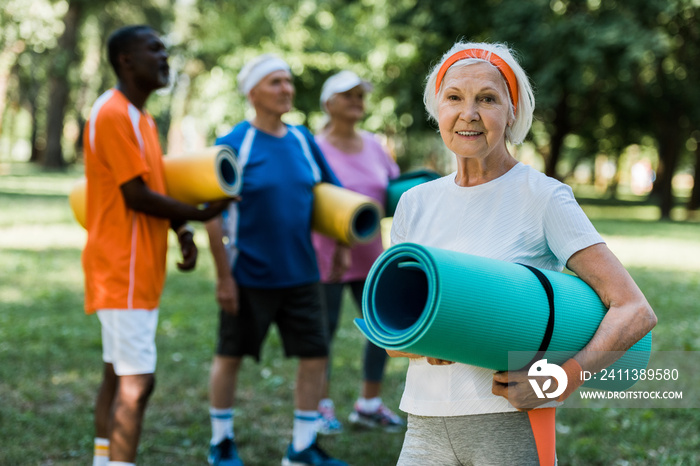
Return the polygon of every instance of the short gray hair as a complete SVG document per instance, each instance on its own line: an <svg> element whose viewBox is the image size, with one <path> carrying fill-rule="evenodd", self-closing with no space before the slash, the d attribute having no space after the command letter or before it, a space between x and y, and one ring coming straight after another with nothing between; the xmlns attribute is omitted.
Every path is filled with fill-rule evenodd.
<svg viewBox="0 0 700 466"><path fill-rule="evenodd" d="M469 49L480 49L494 54L501 58L512 70L517 80L518 92L518 101L516 110L510 99L510 114L514 121L512 126L506 128L505 136L507 141L513 144L521 144L531 128L535 103L533 92L528 76L515 58L510 48L504 44L494 43L457 42L442 57L439 63L433 67L427 77L424 93L424 104L430 118L437 123L438 117L438 95L442 88L436 91L436 83L439 70L446 61L456 53ZM456 62L453 66L463 66L482 62L491 63L487 60L479 58L467 58ZM506 81L506 90L508 86Z"/></svg>

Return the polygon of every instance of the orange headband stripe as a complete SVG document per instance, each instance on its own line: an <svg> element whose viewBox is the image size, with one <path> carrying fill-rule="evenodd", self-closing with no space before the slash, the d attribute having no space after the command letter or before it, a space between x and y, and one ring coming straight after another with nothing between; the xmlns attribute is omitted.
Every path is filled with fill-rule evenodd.
<svg viewBox="0 0 700 466"><path fill-rule="evenodd" d="M466 49L455 53L446 60L440 68L437 75L435 93L438 93L443 79L448 69L455 63L460 60L472 58L485 60L489 62L497 68L505 79L508 87L514 108L514 113L517 108L518 100L518 91L517 80L515 75L511 68L504 60L494 53L481 49Z"/></svg>

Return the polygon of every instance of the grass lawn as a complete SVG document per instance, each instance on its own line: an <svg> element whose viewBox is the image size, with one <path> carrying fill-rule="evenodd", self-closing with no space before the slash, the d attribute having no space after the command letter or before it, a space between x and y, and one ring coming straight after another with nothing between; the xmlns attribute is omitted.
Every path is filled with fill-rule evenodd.
<svg viewBox="0 0 700 466"><path fill-rule="evenodd" d="M41 174L24 165L0 166L0 465L67 465L92 463L92 408L101 373L101 348L97 318L83 314L80 254L86 234L73 220L65 197L79 173ZM169 274L161 305L160 324L157 339L159 355L156 390L150 402L139 452L139 465L204 465L210 432L207 393L209 366L215 341L217 310L213 292L214 274L204 232L200 227L195 237L200 247L200 261L195 272L186 274L176 271L177 250L169 256ZM654 335L655 351L700 351L700 223L653 222L655 207L637 203L623 209L620 204L581 199L582 205L648 297L660 320ZM700 412L695 409L561 409L557 419L559 463L563 465L605 465L700 464ZM296 363L283 358L279 339L274 332L269 336L260 365L248 359L242 371L237 401L236 424L237 442L246 465L278 465L291 436L292 398ZM347 417L359 389L362 338L351 322L358 312L347 299L334 351L332 394L341 420ZM354 465L394 465L404 436L348 430L347 434L321 439L324 448ZM389 406L396 409L402 392L406 360L390 360L383 397Z"/></svg>

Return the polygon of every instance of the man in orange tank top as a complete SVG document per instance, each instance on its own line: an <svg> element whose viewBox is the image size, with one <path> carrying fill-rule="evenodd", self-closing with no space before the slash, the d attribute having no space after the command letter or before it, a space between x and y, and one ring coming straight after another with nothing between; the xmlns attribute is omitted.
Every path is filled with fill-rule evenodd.
<svg viewBox="0 0 700 466"><path fill-rule="evenodd" d="M95 410L96 431L94 465L134 465L146 405L153 388L156 359L155 334L158 318L158 307L165 279L168 229L173 228L177 234L183 258L178 267L182 270L192 270L196 264L197 250L188 220L205 221L219 214L229 201L214 202L202 209L182 203L166 195L161 149L154 119L143 107L152 91L167 86L169 77L168 54L162 41L150 27L140 25L121 28L111 35L108 42L109 59L118 79L117 85L99 97L93 107L84 132L85 168L87 183L86 225L88 237L82 258L85 280L85 312L98 315L102 329L104 370Z"/></svg>

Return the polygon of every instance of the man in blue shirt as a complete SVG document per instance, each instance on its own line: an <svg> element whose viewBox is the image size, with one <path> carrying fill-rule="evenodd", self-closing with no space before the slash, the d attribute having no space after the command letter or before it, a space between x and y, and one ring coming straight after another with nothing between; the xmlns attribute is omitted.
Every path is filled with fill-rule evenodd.
<svg viewBox="0 0 700 466"><path fill-rule="evenodd" d="M294 88L288 64L274 55L263 55L249 62L238 75L239 87L257 112L252 120L239 123L230 133L218 139L215 143L229 145L237 152L243 179L242 199L220 219L207 224L212 252L217 270L217 300L221 307L218 345L211 369L210 388L212 435L209 464L228 466L242 466L233 438L233 406L238 373L244 354L259 359L261 345L272 322L277 324L287 357L300 357L296 387L293 438L281 463L333 466L346 464L329 456L316 443L319 413L317 407L322 395L328 348L323 322L318 269L311 239L311 227L314 185L322 181L340 185L307 128L285 124L280 117L292 109ZM339 277L349 263L349 250L339 244L334 265Z"/></svg>

